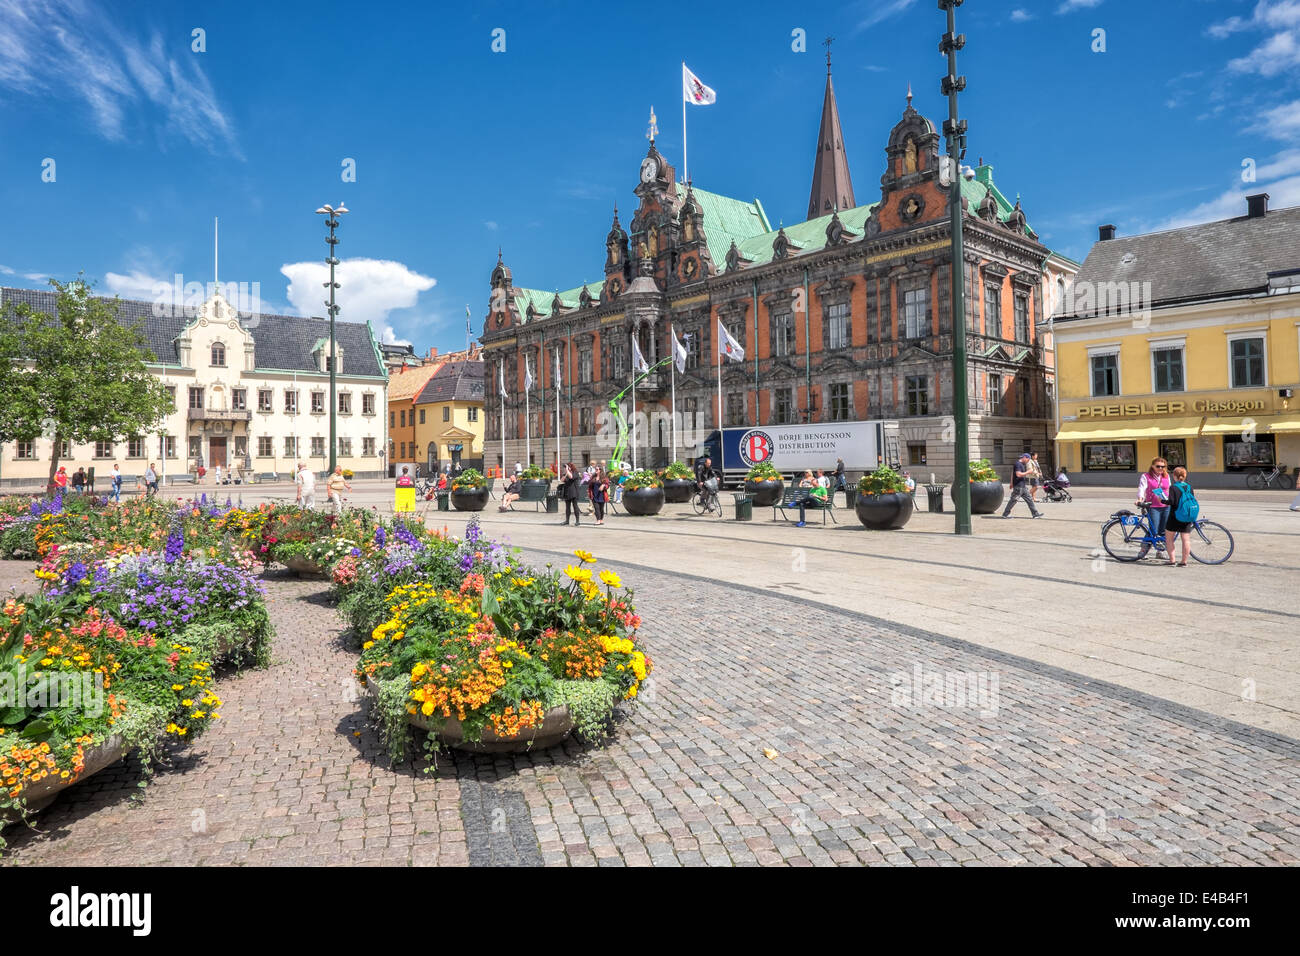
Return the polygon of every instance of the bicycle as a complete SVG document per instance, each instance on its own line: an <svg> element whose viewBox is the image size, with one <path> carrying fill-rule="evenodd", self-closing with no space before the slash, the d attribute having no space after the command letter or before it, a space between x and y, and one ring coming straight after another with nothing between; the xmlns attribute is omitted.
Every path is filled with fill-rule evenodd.
<svg viewBox="0 0 1300 956"><path fill-rule="evenodd" d="M692 499L692 507L697 515L703 515L712 511L716 513L718 517L722 517L722 508L715 489L709 486L710 483L706 483L705 487L696 493Z"/></svg>
<svg viewBox="0 0 1300 956"><path fill-rule="evenodd" d="M1283 490L1290 490L1294 487L1293 482L1288 475L1285 466L1279 465L1274 465L1271 471L1267 471L1262 468L1247 475L1246 480L1247 487L1253 490L1262 490L1272 487L1275 482L1277 488Z"/></svg>
<svg viewBox="0 0 1300 956"><path fill-rule="evenodd" d="M1153 546L1159 554L1166 551L1164 539L1153 534L1148 507L1143 506L1141 515L1125 510L1114 513L1104 524L1102 530L1102 543L1106 552L1117 561L1129 563L1145 558ZM1192 558L1201 564L1218 565L1228 561L1235 549L1235 543L1231 534L1226 528L1216 522L1200 519L1190 524Z"/></svg>

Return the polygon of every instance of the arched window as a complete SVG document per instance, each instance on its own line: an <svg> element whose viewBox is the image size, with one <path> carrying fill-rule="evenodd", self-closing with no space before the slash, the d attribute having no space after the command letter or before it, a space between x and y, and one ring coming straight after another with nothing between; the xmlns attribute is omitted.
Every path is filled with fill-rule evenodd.
<svg viewBox="0 0 1300 956"><path fill-rule="evenodd" d="M226 355L224 345L220 343L213 343L211 351L211 366L224 367L226 364Z"/></svg>

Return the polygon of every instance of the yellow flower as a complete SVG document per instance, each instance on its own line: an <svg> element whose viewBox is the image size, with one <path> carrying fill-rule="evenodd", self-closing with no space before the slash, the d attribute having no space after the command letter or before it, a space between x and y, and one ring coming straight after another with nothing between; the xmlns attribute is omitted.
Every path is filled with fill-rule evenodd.
<svg viewBox="0 0 1300 956"><path fill-rule="evenodd" d="M572 553L584 563L594 563L596 560L595 556L589 552L581 549L577 549Z"/></svg>
<svg viewBox="0 0 1300 956"><path fill-rule="evenodd" d="M612 588L621 588L621 580L617 573L608 570L600 571L599 578L603 583Z"/></svg>
<svg viewBox="0 0 1300 956"><path fill-rule="evenodd" d="M182 705L186 707L192 706L193 702L191 698L182 700Z"/></svg>
<svg viewBox="0 0 1300 956"><path fill-rule="evenodd" d="M173 691L180 691L184 689L184 685L179 684L175 684L171 686Z"/></svg>
<svg viewBox="0 0 1300 956"><path fill-rule="evenodd" d="M590 600L599 597L601 594L599 587L589 581L582 581L580 586L586 598Z"/></svg>
<svg viewBox="0 0 1300 956"><path fill-rule="evenodd" d="M591 577L591 573L590 569L570 565L565 568L565 574L573 580L577 582L583 582L590 581Z"/></svg>

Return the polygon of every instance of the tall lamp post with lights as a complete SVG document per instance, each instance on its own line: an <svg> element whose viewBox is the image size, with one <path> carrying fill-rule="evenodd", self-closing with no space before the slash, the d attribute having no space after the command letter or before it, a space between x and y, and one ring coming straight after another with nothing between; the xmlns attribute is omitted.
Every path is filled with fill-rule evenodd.
<svg viewBox="0 0 1300 956"><path fill-rule="evenodd" d="M334 232L340 224L338 216L349 212L341 201L337 208L327 204L317 209L315 213L327 216L326 224L330 232L326 240L330 251L326 261L329 267L329 279L324 285L329 289L329 298L326 303L329 317L329 355L330 397L329 473L333 474L337 463L337 401L336 384L337 360L335 333L335 321L339 308L335 302L335 293L339 286L335 279L335 268L339 261L334 252L339 241Z"/></svg>
<svg viewBox="0 0 1300 956"><path fill-rule="evenodd" d="M954 486L955 534L972 535L969 477L969 409L965 312L963 233L960 161L965 155L967 123L958 118L958 93L966 88L966 78L957 74L956 52L965 46L965 36L955 31L955 10L964 0L938 0L938 7L947 13L947 30L940 40L939 51L947 56L948 70L941 83L941 91L949 100L949 117L942 126L948 145L947 175L950 180L950 204L952 244L951 296L953 340L954 455L955 469Z"/></svg>

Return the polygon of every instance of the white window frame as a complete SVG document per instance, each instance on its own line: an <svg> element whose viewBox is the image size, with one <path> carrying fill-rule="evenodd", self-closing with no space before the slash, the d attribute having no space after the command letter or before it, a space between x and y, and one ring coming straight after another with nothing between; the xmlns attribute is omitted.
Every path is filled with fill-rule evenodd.
<svg viewBox="0 0 1300 956"><path fill-rule="evenodd" d="M1226 333L1227 377L1229 389L1245 389L1268 388L1270 382L1269 355L1267 327L1262 327ZM1262 353L1263 357L1263 369L1264 381L1258 385L1247 385L1237 386L1233 384L1233 345L1236 341L1245 339L1261 339L1263 343Z"/></svg>
<svg viewBox="0 0 1300 956"><path fill-rule="evenodd" d="M1182 351L1183 392L1191 391L1190 383L1188 379L1188 368L1186 342L1186 336L1177 336L1158 339L1149 339L1148 343L1150 358L1151 394L1167 394L1163 392L1157 392L1157 386L1155 356L1155 352L1174 349L1178 349Z"/></svg>
<svg viewBox="0 0 1300 956"><path fill-rule="evenodd" d="M1091 346L1087 350L1090 397L1096 398L1117 397L1123 395L1123 375L1121 346L1117 343L1115 344ZM1092 361L1094 357L1100 357L1114 355L1116 360L1116 382L1119 390L1115 396L1097 395L1094 390L1095 381L1093 376Z"/></svg>

